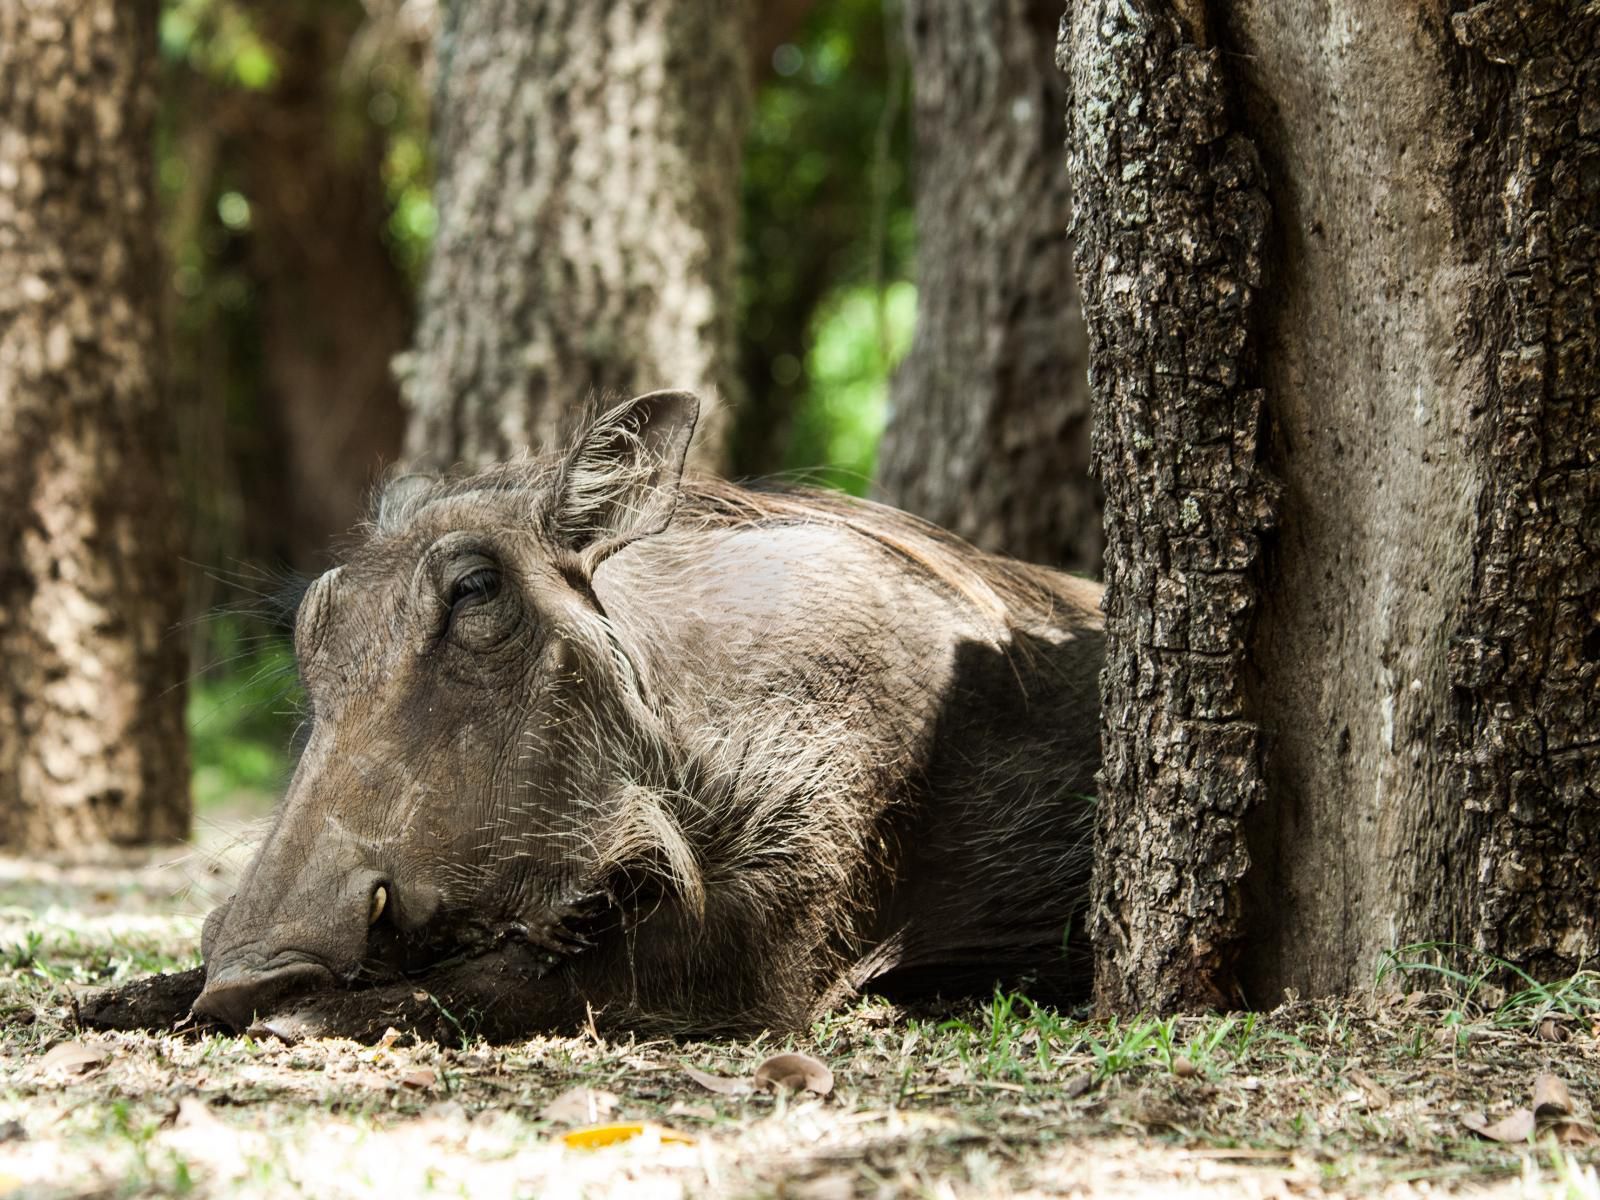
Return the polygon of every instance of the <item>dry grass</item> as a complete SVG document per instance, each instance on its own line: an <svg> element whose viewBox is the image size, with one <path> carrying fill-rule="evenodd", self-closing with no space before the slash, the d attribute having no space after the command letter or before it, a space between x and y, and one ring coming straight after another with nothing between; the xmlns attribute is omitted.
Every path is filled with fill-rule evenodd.
<svg viewBox="0 0 1600 1200"><path fill-rule="evenodd" d="M1568 1083L1580 1119L1600 1109L1600 977L1582 976L1563 989L1497 993L1478 978L1437 969L1438 950L1412 949L1366 998L1340 1003L1293 1003L1267 1015L1087 1023L1007 996L956 1012L911 1014L866 1000L792 1042L831 1065L838 1085L827 1098L711 1094L684 1074L684 1064L737 1076L789 1041L664 1043L547 1037L508 1047L257 1042L246 1038L79 1034L72 1028L72 993L85 986L193 964L201 912L232 869L135 865L69 869L0 861L0 1196L603 1196L764 1195L817 1198L916 1195L1422 1196L1439 1192L1600 1200L1600 1152L1559 1140L1549 1121L1524 1144L1485 1142L1462 1125L1461 1115L1480 1110L1492 1119L1528 1102L1535 1076L1550 1071ZM683 1144L648 1134L606 1149L573 1150L560 1137L573 1120L546 1107L576 1087L615 1097L608 1120L644 1121L687 1136ZM65 1041L106 1052L100 1060L62 1069L44 1055Z"/></svg>

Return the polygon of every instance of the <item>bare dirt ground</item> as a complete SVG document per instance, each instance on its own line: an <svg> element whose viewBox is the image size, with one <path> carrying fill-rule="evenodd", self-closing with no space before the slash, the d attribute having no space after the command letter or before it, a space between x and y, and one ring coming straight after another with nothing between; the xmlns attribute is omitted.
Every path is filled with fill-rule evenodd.
<svg viewBox="0 0 1600 1200"><path fill-rule="evenodd" d="M867 998L798 1039L677 1043L546 1037L511 1046L261 1042L247 1038L84 1033L74 1027L73 1001L85 988L196 964L201 914L227 888L239 856L210 851L179 860L64 867L0 859L0 1196L775 1196L812 1198L1021 1195L1222 1197L1492 1195L1600 1200L1600 1152L1590 1125L1600 1105L1600 975L1509 993L1435 967L1438 950L1403 952L1367 997L1340 1003L1292 1003L1269 1014L1126 1022L1084 1021L1005 996L954 1011L908 1013ZM688 1066L743 1085L766 1056L792 1047L830 1066L836 1082L828 1095L713 1092L690 1076Z"/></svg>

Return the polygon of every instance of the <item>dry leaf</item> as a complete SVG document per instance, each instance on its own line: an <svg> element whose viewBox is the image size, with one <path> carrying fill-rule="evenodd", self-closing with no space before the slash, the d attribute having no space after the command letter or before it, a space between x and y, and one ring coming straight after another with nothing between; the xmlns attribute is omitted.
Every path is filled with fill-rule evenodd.
<svg viewBox="0 0 1600 1200"><path fill-rule="evenodd" d="M561 1141L570 1148L591 1150L632 1140L650 1133L663 1144L693 1145L695 1141L693 1137L667 1128L646 1123L630 1122L598 1125L570 1131L561 1136Z"/></svg>
<svg viewBox="0 0 1600 1200"><path fill-rule="evenodd" d="M103 1047L79 1042L62 1042L51 1048L43 1057L41 1065L44 1069L65 1074L84 1074L104 1066L112 1057L110 1051Z"/></svg>
<svg viewBox="0 0 1600 1200"><path fill-rule="evenodd" d="M1537 1029L1537 1035L1540 1040L1551 1042L1565 1042L1571 1037L1570 1031L1565 1024L1551 1017L1547 1017L1541 1021Z"/></svg>
<svg viewBox="0 0 1600 1200"><path fill-rule="evenodd" d="M1092 1088L1094 1081L1093 1075L1089 1073L1081 1073L1068 1079L1063 1086L1063 1093L1066 1099L1074 1099L1086 1093Z"/></svg>
<svg viewBox="0 0 1600 1200"><path fill-rule="evenodd" d="M1380 1084L1365 1072L1358 1069L1353 1069L1347 1072L1348 1078L1365 1092L1371 1106L1381 1108L1389 1106L1392 1102L1391 1094Z"/></svg>
<svg viewBox="0 0 1600 1200"><path fill-rule="evenodd" d="M1503 1143L1519 1143L1527 1141L1533 1132L1536 1124L1533 1112L1525 1108L1520 1108L1491 1125L1482 1113L1468 1113L1461 1117L1461 1123L1483 1138Z"/></svg>
<svg viewBox="0 0 1600 1200"><path fill-rule="evenodd" d="M400 1086L407 1089L420 1091L432 1088L437 1081L436 1073L430 1068L416 1068L402 1074L399 1078Z"/></svg>
<svg viewBox="0 0 1600 1200"><path fill-rule="evenodd" d="M1536 1117L1549 1118L1566 1117L1572 1113L1572 1099L1567 1085L1562 1079L1552 1073L1543 1073L1536 1077L1533 1090L1533 1112Z"/></svg>
<svg viewBox="0 0 1600 1200"><path fill-rule="evenodd" d="M768 1090L786 1089L794 1091L807 1090L820 1095L828 1095L833 1087L833 1075L829 1068L818 1060L808 1055L796 1053L785 1053L769 1057L757 1067L754 1077L755 1086Z"/></svg>
<svg viewBox="0 0 1600 1200"><path fill-rule="evenodd" d="M609 1115L619 1104L619 1098L614 1094L601 1090L578 1086L563 1092L540 1110L540 1117L548 1121L565 1124L592 1124Z"/></svg>
<svg viewBox="0 0 1600 1200"><path fill-rule="evenodd" d="M1600 1135L1594 1127L1579 1121L1561 1121L1551 1126L1550 1132L1560 1144L1574 1146L1589 1146L1600 1145Z"/></svg>
<svg viewBox="0 0 1600 1200"><path fill-rule="evenodd" d="M754 1089L750 1080L714 1075L685 1064L684 1071L693 1081L710 1091L725 1095L741 1095L748 1094Z"/></svg>

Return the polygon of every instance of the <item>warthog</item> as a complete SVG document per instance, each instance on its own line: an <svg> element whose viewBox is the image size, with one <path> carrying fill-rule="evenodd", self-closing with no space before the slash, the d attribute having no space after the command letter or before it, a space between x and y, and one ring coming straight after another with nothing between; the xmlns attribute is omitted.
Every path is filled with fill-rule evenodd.
<svg viewBox="0 0 1600 1200"><path fill-rule="evenodd" d="M392 1023L443 1036L457 1023L499 1037L578 1026L727 1033L796 1028L859 989L956 992L1016 978L1055 994L1087 982L1065 936L1086 891L1089 793L1097 765L1098 587L1065 574L988 555L901 512L818 492L755 491L682 474L699 404L686 392L639 397L599 417L564 455L503 465L460 478L401 478L384 491L362 544L304 594L294 640L310 708L309 737L283 802L236 895L204 924L205 984L193 1011L236 1028L373 1036Z"/></svg>

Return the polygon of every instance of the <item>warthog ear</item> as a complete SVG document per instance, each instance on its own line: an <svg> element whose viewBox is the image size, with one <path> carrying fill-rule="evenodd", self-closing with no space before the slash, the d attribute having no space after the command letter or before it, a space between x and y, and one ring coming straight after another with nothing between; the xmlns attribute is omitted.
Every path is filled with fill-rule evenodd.
<svg viewBox="0 0 1600 1200"><path fill-rule="evenodd" d="M662 531L670 522L678 504L685 461L700 407L695 395L682 391L658 391L634 398L610 410L584 432L563 463L557 484L553 531L558 541L580 554L589 570L633 540Z"/></svg>

